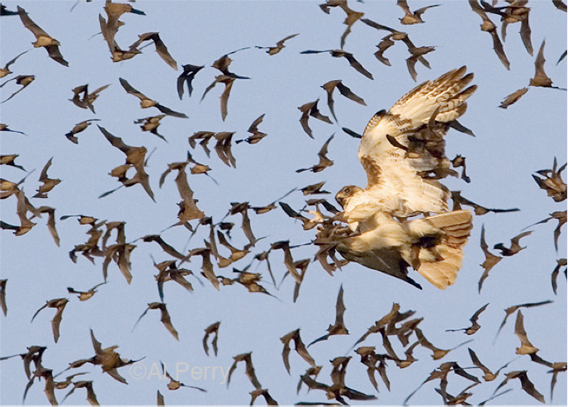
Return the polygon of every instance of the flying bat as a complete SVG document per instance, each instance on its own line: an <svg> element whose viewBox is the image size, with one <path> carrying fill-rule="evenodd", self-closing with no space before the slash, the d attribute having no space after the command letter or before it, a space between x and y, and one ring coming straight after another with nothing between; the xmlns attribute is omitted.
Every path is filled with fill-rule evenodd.
<svg viewBox="0 0 568 407"><path fill-rule="evenodd" d="M440 6L438 5L432 5L424 7L419 8L414 11L411 11L406 0L397 0L397 5L404 11L405 15L404 17L400 19L401 24L406 25L410 25L420 23L424 23L421 16L427 9Z"/></svg>
<svg viewBox="0 0 568 407"><path fill-rule="evenodd" d="M333 161L327 157L329 144L335 135L332 135L323 145L318 153L319 162L313 166L309 168L304 168L296 170L296 173L300 173L306 171L310 171L316 173L324 170L324 169L333 165Z"/></svg>
<svg viewBox="0 0 568 407"><path fill-rule="evenodd" d="M93 121L100 121L100 119L88 119L76 124L71 131L64 135L70 140L70 141L76 144L78 144L78 139L75 135L86 130L88 126L90 126Z"/></svg>
<svg viewBox="0 0 568 407"><path fill-rule="evenodd" d="M139 91L132 87L124 78L119 78L120 83L128 94L131 94L139 99L141 108L146 108L155 107L163 113L172 116L180 118L189 118L184 113L180 113L172 110L160 104L156 101L149 98Z"/></svg>
<svg viewBox="0 0 568 407"><path fill-rule="evenodd" d="M309 126L308 121L310 117L313 117L329 124L332 124L331 120L320 112L317 106L319 99L313 102L309 102L297 108L302 112L300 120L301 125L305 132L312 138L313 138L312 130Z"/></svg>
<svg viewBox="0 0 568 407"><path fill-rule="evenodd" d="M62 314L69 300L65 298L58 298L47 301L46 304L36 311L32 318L31 323L39 313L41 311L46 308L54 308L57 310L55 315L51 323L54 337L54 340L57 344L60 334L60 325L62 318Z"/></svg>
<svg viewBox="0 0 568 407"><path fill-rule="evenodd" d="M0 68L0 78L2 78L12 73L12 72L9 68L9 66L15 63L18 58L28 52L30 50L26 50L15 57L6 63L3 68ZM17 12L16 15L18 14Z"/></svg>
<svg viewBox="0 0 568 407"><path fill-rule="evenodd" d="M184 384L179 381L175 379L167 372L163 362L160 361L161 368L163 373L170 381L168 384L168 389L171 390L177 390L181 387L193 388L202 392L207 392L205 389L198 387Z"/></svg>
<svg viewBox="0 0 568 407"><path fill-rule="evenodd" d="M179 336L177 330L173 326L169 313L166 307L166 304L158 302L152 302L154 303L149 303L147 308L144 312L138 319L134 327L135 327L142 318L150 310L160 309L161 315L161 321L166 328L172 335L175 339L179 341Z"/></svg>
<svg viewBox="0 0 568 407"><path fill-rule="evenodd" d="M5 103L11 99L23 90L28 86L35 80L35 76L33 75L18 75L18 76L8 80L1 84L0 87L1 88L7 83L13 80L15 80L17 84L22 86L22 87L11 95L6 99L1 102L1 103Z"/></svg>
<svg viewBox="0 0 568 407"><path fill-rule="evenodd" d="M217 356L218 350L217 344L218 338L218 334L220 323L220 321L218 321L205 328L205 334L203 338L203 347L205 352L208 357L209 355L209 347L207 342L212 333L214 336L211 342L211 345L213 349L215 356Z"/></svg>
<svg viewBox="0 0 568 407"><path fill-rule="evenodd" d="M349 333L344 323L344 313L346 309L344 303L343 299L344 291L341 285L338 295L336 303L336 318L334 324L328 327L328 334L316 339L309 344L308 347L320 341L327 340L330 336L335 335L346 335Z"/></svg>
<svg viewBox="0 0 568 407"><path fill-rule="evenodd" d="M188 64L182 65L183 71L177 79L177 90L180 100L182 99L184 92L184 83L187 87L188 95L190 98L193 90L192 82L198 72L204 68L204 66L199 66Z"/></svg>
<svg viewBox="0 0 568 407"><path fill-rule="evenodd" d="M528 231L520 234L516 236L511 239L511 246L508 248L503 245L503 243L499 243L494 246L494 249L497 249L501 251L501 256L511 256L526 248L520 246L520 239L531 234L533 231Z"/></svg>
<svg viewBox="0 0 568 407"><path fill-rule="evenodd" d="M467 328L457 329L448 329L445 331L459 331L463 330L467 335L471 335L477 332L481 327L478 323L477 321L481 313L485 311L489 303L487 303L475 312L471 318L470 317L471 326Z"/></svg>
<svg viewBox="0 0 568 407"><path fill-rule="evenodd" d="M289 355L291 350L290 345L293 340L294 344L294 348L297 353L311 366L315 368L316 366L315 361L308 351L300 336L300 329L297 329L279 338L284 345L283 349L282 354L283 361L287 371L290 375L290 370Z"/></svg>
<svg viewBox="0 0 568 407"><path fill-rule="evenodd" d="M260 46L256 46L256 48L261 49L265 49L267 54L272 55L270 56L275 55L279 53L285 46L284 43L290 39L294 38L295 37L300 34L293 34L287 36L281 40L276 43L276 46L266 47Z"/></svg>
<svg viewBox="0 0 568 407"><path fill-rule="evenodd" d="M359 61L356 60L353 54L343 50L339 50L335 49L336 50L308 50L300 52L300 54L314 54L325 53L325 52L329 53L332 57L337 58L345 58L349 62L350 66L363 75L369 79L374 80L373 75L361 65Z"/></svg>
<svg viewBox="0 0 568 407"><path fill-rule="evenodd" d="M67 288L68 292L72 294L78 294L78 297L80 301L85 301L93 297L94 295L97 291L96 289L100 286L106 284L106 281L96 285L90 289L86 291L78 291L71 287Z"/></svg>
<svg viewBox="0 0 568 407"><path fill-rule="evenodd" d="M322 87L327 93L327 100L328 106L336 122L337 122L337 118L334 110L334 106L333 93L335 89L339 90L340 94L349 99L361 105L366 106L365 101L360 97L353 93L350 88L343 84L342 80L333 80L325 83Z"/></svg>

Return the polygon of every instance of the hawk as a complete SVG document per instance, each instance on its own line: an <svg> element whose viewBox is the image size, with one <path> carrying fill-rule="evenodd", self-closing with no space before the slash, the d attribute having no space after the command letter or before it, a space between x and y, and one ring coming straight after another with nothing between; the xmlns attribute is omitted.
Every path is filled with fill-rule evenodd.
<svg viewBox="0 0 568 407"><path fill-rule="evenodd" d="M371 118L362 136L358 156L367 174L367 187L363 188L351 185L342 188L335 197L344 210L338 218L349 226L338 233L338 225L332 222L323 225L318 235L320 245L334 244L334 248L346 259L394 276L420 288L419 284L409 277L407 268L411 266L437 288L443 289L454 283L462 262L462 251L472 227L472 213L467 210L449 211L448 200L451 192L438 180L454 173L446 156L444 137L450 127L468 131L456 121L466 110L466 100L476 91L477 85L468 86L474 77L472 73L467 74L464 66L418 86L399 99L389 111L380 111Z"/></svg>

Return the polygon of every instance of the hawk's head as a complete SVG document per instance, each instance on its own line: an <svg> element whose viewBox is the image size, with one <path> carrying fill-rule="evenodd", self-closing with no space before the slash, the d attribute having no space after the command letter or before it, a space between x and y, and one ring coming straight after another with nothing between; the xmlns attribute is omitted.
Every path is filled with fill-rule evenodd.
<svg viewBox="0 0 568 407"><path fill-rule="evenodd" d="M363 191L363 189L357 186L351 185L349 185L344 187L336 194L335 198L339 205L341 205L344 209L347 204L349 200L354 195L359 192Z"/></svg>

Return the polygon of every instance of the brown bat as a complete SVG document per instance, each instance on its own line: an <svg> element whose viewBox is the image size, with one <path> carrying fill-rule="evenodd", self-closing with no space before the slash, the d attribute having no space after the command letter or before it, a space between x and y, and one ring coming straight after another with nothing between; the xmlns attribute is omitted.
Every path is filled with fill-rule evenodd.
<svg viewBox="0 0 568 407"><path fill-rule="evenodd" d="M412 53L410 57L406 59L407 67L411 77L415 82L417 77L417 73L415 67L416 63L420 57L435 50L435 47L431 46L424 46L420 47L415 47L409 48L409 52Z"/></svg>
<svg viewBox="0 0 568 407"><path fill-rule="evenodd" d="M53 156L48 161L42 170L41 175L40 173L39 181L43 183L39 188L36 195L34 195L34 198L47 198L47 193L53 189L57 185L62 181L59 179L50 179L47 174L47 172L52 163Z"/></svg>
<svg viewBox="0 0 568 407"><path fill-rule="evenodd" d="M318 194L328 194L331 192L324 190L322 190L322 188L325 184L326 180L318 183L309 185L300 189L304 196Z"/></svg>
<svg viewBox="0 0 568 407"><path fill-rule="evenodd" d="M552 369L546 373L552 374L551 385L551 401L553 398L553 391L556 384L557 380L558 373L567 371L567 366L568 366L566 362L549 362L543 359L536 353L530 355L531 359L533 362L541 364L548 367Z"/></svg>
<svg viewBox="0 0 568 407"><path fill-rule="evenodd" d="M213 265L211 261L211 248L195 248L190 251L190 256L198 255L202 256L202 275L207 278L216 289L219 290L219 281L217 277L214 272Z"/></svg>
<svg viewBox="0 0 568 407"><path fill-rule="evenodd" d="M519 379L521 383L522 389L528 394L542 403L546 403L543 395L537 391L533 383L529 380L526 369L522 371L514 371L504 374L507 376L501 384L495 389L494 394L510 380L515 379Z"/></svg>
<svg viewBox="0 0 568 407"><path fill-rule="evenodd" d="M552 81L546 74L544 69L544 65L546 61L544 57L545 40L543 40L535 61L535 73L534 77L529 80L529 86L540 87L545 87L566 90L558 87L552 86Z"/></svg>
<svg viewBox="0 0 568 407"><path fill-rule="evenodd" d="M174 117L183 118L188 118L188 116L183 113L176 112L160 104L156 101L151 99L133 87L123 78L118 78L122 86L128 94L131 94L139 99L141 108L146 108L155 107L163 113Z"/></svg>
<svg viewBox="0 0 568 407"><path fill-rule="evenodd" d="M51 321L54 338L54 340L57 344L60 334L60 325L62 318L62 314L69 300L65 298L58 298L56 299L48 300L44 306L43 306L35 312L31 320L31 323L39 313L41 311L46 308L53 308L57 309L56 313L52 321Z"/></svg>
<svg viewBox="0 0 568 407"><path fill-rule="evenodd" d="M78 294L78 297L80 301L85 301L93 297L94 295L97 291L96 289L100 286L106 284L106 281L96 285L87 291L78 291L70 287L67 288L68 292L72 294Z"/></svg>
<svg viewBox="0 0 568 407"><path fill-rule="evenodd" d="M29 51L30 50L27 50L19 54L11 60L5 64L3 68L0 68L0 78L2 78L12 73L12 72L9 68L9 66L16 62L17 59L21 56Z"/></svg>
<svg viewBox="0 0 568 407"><path fill-rule="evenodd" d="M295 37L300 34L296 33L298 34L295 34L289 35L284 38L276 43L276 46L269 47L257 46L256 47L256 48L261 49L265 49L267 54L272 55L270 56L275 55L279 53L285 47L284 43L290 39L294 38Z"/></svg>
<svg viewBox="0 0 568 407"><path fill-rule="evenodd" d="M47 213L48 215L47 227L55 243L59 247L60 245L60 239L58 233L56 229L55 220L55 208L50 207L46 206L42 206L37 208L38 213Z"/></svg>
<svg viewBox="0 0 568 407"><path fill-rule="evenodd" d="M89 119L76 124L71 131L64 135L70 140L70 141L76 144L78 144L78 139L75 135L87 129L87 127L91 125L91 122L96 121L100 121L100 119Z"/></svg>
<svg viewBox="0 0 568 407"><path fill-rule="evenodd" d="M548 304L554 302L550 300L541 301L541 302L533 303L527 303L516 305L509 307L505 310L506 315L499 328L496 335L497 338L497 336L506 323L508 317L519 309L522 308L527 308Z"/></svg>
<svg viewBox="0 0 568 407"><path fill-rule="evenodd" d="M551 213L549 217L532 225L528 227L533 226L539 224L546 223L550 220L558 220L558 224L554 231L554 242L556 251L558 251L558 240L560 236L561 232L561 228L567 221L567 211L566 210L562 211L556 211Z"/></svg>
<svg viewBox="0 0 568 407"><path fill-rule="evenodd" d="M510 362L507 363L501 367L494 373L481 363L479 359L475 353L471 348L468 348L471 360L472 360L473 364L484 372L484 380L487 382L495 380L501 370L507 366Z"/></svg>
<svg viewBox="0 0 568 407"><path fill-rule="evenodd" d="M67 397L71 395L76 389L81 388L85 388L87 391L87 400L90 405L95 405L95 406L99 405L96 395L93 389L93 381L79 381L77 382L73 382L73 387L60 402L63 403Z"/></svg>
<svg viewBox="0 0 568 407"><path fill-rule="evenodd" d="M162 184L166 174L172 169L179 170L175 180L179 195L183 199L179 205L181 210L178 213L179 224L186 224L188 221L196 219L202 219L205 215L197 206L196 201L193 196L193 191L190 187L187 178L187 174L184 167L188 164L188 161L181 163L173 163L168 165L168 170L162 174L160 181Z"/></svg>
<svg viewBox="0 0 568 407"><path fill-rule="evenodd" d="M319 100L318 98L316 101L307 103L297 108L302 112L300 120L301 125L305 132L313 139L313 134L308 122L310 116L325 122L329 124L332 124L331 120L326 116L322 114L317 107Z"/></svg>
<svg viewBox="0 0 568 407"><path fill-rule="evenodd" d="M521 210L517 208L503 209L487 208L473 202L464 197L461 196L461 191L451 191L451 196L453 203L453 210L457 210L461 209L461 205L470 206L474 208L474 213L479 216L483 215L489 212L497 213L501 213L514 212Z"/></svg>
<svg viewBox="0 0 568 407"><path fill-rule="evenodd" d="M193 291L193 287L191 283L185 279L185 275L190 275L194 274L189 270L183 269L178 269L176 266L175 261L168 260L158 264L154 263L154 265L159 271L158 275L153 276L157 279L158 291L160 297L160 301L164 302L163 284L167 281L174 281L183 287L188 291Z"/></svg>
<svg viewBox="0 0 568 407"><path fill-rule="evenodd" d="M154 196L149 183L149 177L144 168L145 164L146 153L147 151L145 147L136 147L125 144L122 139L113 135L104 128L98 125L97 125L99 129L110 143L121 151L126 155L126 165L131 164L136 170L136 175L130 179L123 180L123 185L127 187L137 184L141 184L144 189L153 201L155 201Z"/></svg>
<svg viewBox="0 0 568 407"><path fill-rule="evenodd" d="M336 50L308 50L300 52L300 54L314 54L325 53L325 52L329 53L332 57L337 58L345 58L349 62L350 66L363 75L369 79L374 80L373 75L360 64L355 58L352 53L347 52L341 49L340 50L334 49Z"/></svg>
<svg viewBox="0 0 568 407"><path fill-rule="evenodd" d="M242 220L241 227L245 235L249 242L248 248L254 247L258 239L255 237L250 224L250 219L248 215L248 210L251 208L248 202L239 203L231 202L231 207L228 213L230 215L234 215L238 213L242 214Z"/></svg>
<svg viewBox="0 0 568 407"><path fill-rule="evenodd" d="M238 140L234 143L238 144L244 141L250 144L256 144L262 139L267 136L267 134L259 131L258 126L264 119L265 114L260 115L250 126L247 132L253 134L245 139Z"/></svg>
<svg viewBox="0 0 568 407"><path fill-rule="evenodd" d="M7 83L13 80L15 80L17 84L22 86L22 87L11 95L0 103L4 103L11 99L23 90L28 86L35 80L35 76L33 75L19 75L15 77L6 81L0 85L0 89L1 88Z"/></svg>
<svg viewBox="0 0 568 407"><path fill-rule="evenodd" d="M333 165L333 161L327 157L328 151L328 147L331 141L335 137L332 135L323 145L318 153L319 162L313 166L309 168L305 168L296 170L296 173L300 173L306 171L310 171L316 173L324 170L324 169Z"/></svg>
<svg viewBox="0 0 568 407"><path fill-rule="evenodd" d="M517 310L517 316L515 326L515 334L519 339L521 343L520 347L516 348L516 353L520 355L533 354L537 352L538 348L534 347L530 342L527 336L526 331L524 327L524 318L520 310Z"/></svg>
<svg viewBox="0 0 568 407"><path fill-rule="evenodd" d="M344 313L346 309L344 304L343 297L344 290L341 284L336 303L336 316L335 323L327 328L328 334L316 339L309 344L308 347L320 341L327 340L330 336L335 335L346 335L349 333L344 323Z"/></svg>
<svg viewBox="0 0 568 407"><path fill-rule="evenodd" d="M8 279L0 279L0 307L2 310L5 316L7 316L7 312L6 293L6 288Z"/></svg>
<svg viewBox="0 0 568 407"><path fill-rule="evenodd" d="M192 388L198 390L202 392L206 392L208 391L204 389L199 387L187 385L175 379L167 372L163 362L160 361L161 368L164 376L166 376L169 380L170 378L170 383L168 383L168 389L171 390L177 390L181 387L185 387Z"/></svg>
<svg viewBox="0 0 568 407"><path fill-rule="evenodd" d="M557 260L557 264L551 275L551 282L553 290L554 293L557 294L557 277L562 267L565 267L568 265L568 262L566 258L562 258ZM565 269L564 268L564 273L566 276L567 271L566 267Z"/></svg>
<svg viewBox="0 0 568 407"><path fill-rule="evenodd" d="M511 239L511 247L507 248L501 243L494 245L494 249L500 250L502 256L511 256L526 248L520 246L520 239L531 234L533 231L528 231L520 234L516 236Z"/></svg>
<svg viewBox="0 0 568 407"><path fill-rule="evenodd" d="M509 70L510 68L510 63L504 51L503 46L499 38L497 31L496 26L490 19L487 14L485 9L479 5L478 0L469 0L469 3L473 11L481 17L483 21L481 28L482 31L487 32L491 35L493 43L493 48L495 52L499 59L505 67Z"/></svg>
<svg viewBox="0 0 568 407"><path fill-rule="evenodd" d="M375 354L375 347L371 346L367 346L365 347L359 347L355 352L361 356L361 363L367 367L367 373L370 381L374 388L378 391L378 384L375 377L375 371L378 371L386 387L390 392L390 382L386 373L386 355Z"/></svg>
<svg viewBox="0 0 568 407"><path fill-rule="evenodd" d="M213 134L217 142L215 146L215 150L218 156L224 164L230 167L236 168L236 160L232 154L231 149L231 143L234 132L220 132Z"/></svg>
<svg viewBox="0 0 568 407"><path fill-rule="evenodd" d="M139 15L146 15L143 11L136 9L129 4L119 3L112 3L112 1L107 1L104 8L107 15L108 20L105 20L100 14L99 17L103 37L111 49L116 45L114 38L120 26L124 25L124 23L118 19L125 13L131 13ZM113 59L114 61L114 54Z"/></svg>
<svg viewBox="0 0 568 407"><path fill-rule="evenodd" d="M346 18L343 23L348 26L345 31L342 35L340 41L340 48L343 49L345 42L346 38L351 31L352 26L364 16L364 12L358 12L351 9L348 5L347 0L329 0L325 3L319 5L322 10L329 15L331 7L338 7L342 9L346 14Z"/></svg>
<svg viewBox="0 0 568 407"><path fill-rule="evenodd" d="M257 398L261 396L263 396L268 406L269 405L278 405L277 401L269 394L267 389L257 389L251 392L250 391L251 399L250 405L252 406Z"/></svg>
<svg viewBox="0 0 568 407"><path fill-rule="evenodd" d="M467 328L457 329L448 329L445 331L449 332L458 331L462 331L463 329L467 335L471 335L477 332L481 327L478 323L477 321L479 317L480 314L485 311L489 303L487 303L475 312L471 318L470 317L471 326Z"/></svg>
<svg viewBox="0 0 568 407"><path fill-rule="evenodd" d="M167 115L164 114L143 118L134 121L135 124L141 124L140 129L141 127L142 131L149 132L155 135L161 139L167 142L166 138L162 135L158 133L158 128L162 119Z"/></svg>
<svg viewBox="0 0 568 407"><path fill-rule="evenodd" d="M160 235L147 235L141 238L145 242L155 242L160 245L163 251L171 256L183 261L187 260L188 256L185 256L179 252L172 246L163 240Z"/></svg>
<svg viewBox="0 0 568 407"><path fill-rule="evenodd" d="M215 334L211 342L215 356L217 356L218 350L217 342L218 340L218 334L220 323L220 321L218 321L205 328L205 334L203 338L203 347L205 352L208 357L209 355L209 347L207 341L210 335Z"/></svg>
<svg viewBox="0 0 568 407"><path fill-rule="evenodd" d="M462 172L461 177L465 182L470 183L471 179L467 176L466 171L466 158L460 155L456 155L456 156L452 161L451 159L452 167L455 168L459 168L459 167L463 168Z"/></svg>
<svg viewBox="0 0 568 407"><path fill-rule="evenodd" d="M128 283L129 285L132 279L130 258L131 252L136 248L135 244L117 243L104 248L103 275L105 282L107 279L109 263L114 260Z"/></svg>
<svg viewBox="0 0 568 407"><path fill-rule="evenodd" d="M245 372L254 387L258 390L262 389L262 386L258 380L256 376L255 370L252 361L252 352L247 353L243 353L233 357L234 362L229 370L227 382L227 388L229 387L232 374L235 370L238 363L244 361L245 363Z"/></svg>
<svg viewBox="0 0 568 407"><path fill-rule="evenodd" d="M7 165L12 167L17 168L25 172L26 172L25 168L15 163L15 161L19 155L20 154L10 154L8 155L0 155L0 165Z"/></svg>
<svg viewBox="0 0 568 407"><path fill-rule="evenodd" d="M327 100L328 106L336 122L337 122L337 118L334 110L334 106L333 93L335 89L339 90L340 94L351 100L364 106L366 106L365 101L360 97L353 93L350 88L343 84L341 80L333 80L325 83L322 87L327 93Z"/></svg>
<svg viewBox="0 0 568 407"><path fill-rule="evenodd" d="M481 265L482 268L484 268L484 272L480 279L478 283L478 292L480 292L484 281L488 276L491 269L498 263L502 260L502 257L494 254L489 251L488 246L485 239L485 230L484 225L482 225L481 234L481 240L480 244L481 248L484 253L485 257L485 261Z"/></svg>
<svg viewBox="0 0 568 407"><path fill-rule="evenodd" d="M151 302L153 303L149 303L147 308L137 321L135 327L144 315L150 310L154 310L159 309L161 313L161 321L169 332L170 332L175 339L179 341L179 336L177 330L173 326L170 316L165 303L155 302Z"/></svg>
<svg viewBox="0 0 568 407"><path fill-rule="evenodd" d="M205 66L199 66L188 64L182 65L183 71L177 79L177 93L181 101L184 93L184 84L186 84L188 92L188 96L191 97L193 90L192 82L198 72L202 70Z"/></svg>
<svg viewBox="0 0 568 407"><path fill-rule="evenodd" d="M450 351L454 350L472 341L473 340L469 340L462 343L453 348L449 349L442 349L438 348L430 343L425 337L421 330L416 326L415 330L417 337L420 342L420 345L430 350L434 353L430 356L432 356L433 360L437 360L442 358L447 355Z"/></svg>
<svg viewBox="0 0 568 407"><path fill-rule="evenodd" d="M72 91L74 95L70 101L77 106L84 109L90 109L94 114L95 112L93 103L98 97L101 92L106 89L110 86L110 84L100 87L91 93L88 92L88 83L74 88Z"/></svg>
<svg viewBox="0 0 568 407"><path fill-rule="evenodd" d="M561 173L567 168L567 163L557 168L557 161L555 156L552 169L548 169L536 171L538 175L545 178L540 178L533 174L533 178L540 188L546 191L548 196L552 197L555 202L561 202L567 199L567 187L566 183L562 178Z"/></svg>
<svg viewBox="0 0 568 407"><path fill-rule="evenodd" d="M170 54L166 46L160 37L158 32L147 32L149 33L140 34L139 38L136 42L131 45L131 49L137 49L139 45L146 41L153 41L155 45L156 51L161 58L171 67L177 71L177 63Z"/></svg>
<svg viewBox="0 0 568 407"><path fill-rule="evenodd" d="M505 109L509 106L517 102L523 95L527 93L529 88L527 86L516 91L509 95L503 100L499 106L501 108Z"/></svg>
<svg viewBox="0 0 568 407"><path fill-rule="evenodd" d="M164 398L162 394L161 394L159 390L157 390L157 405L160 406L164 406L165 404Z"/></svg>
<svg viewBox="0 0 568 407"><path fill-rule="evenodd" d="M285 345L283 349L282 354L283 361L287 371L290 375L290 370L289 355L291 350L290 346L290 342L294 340L294 347L296 352L310 365L315 368L316 366L315 361L308 351L300 336L300 329L297 329L285 335L280 338L281 342Z"/></svg>
<svg viewBox="0 0 568 407"><path fill-rule="evenodd" d="M21 20L25 27L31 31L37 39L33 44L34 48L44 47L47 51L50 57L57 62L65 66L69 65L67 61L63 57L59 49L60 42L49 35L34 22L31 19L23 8L18 6L17 9Z"/></svg>
<svg viewBox="0 0 568 407"><path fill-rule="evenodd" d="M210 90L214 88L216 84L221 83L225 85L225 88L220 98L221 114L223 122L228 114L228 101L233 84L236 78L232 76L224 75L218 75L211 84L207 87L202 96L201 100L203 100L206 95Z"/></svg>
<svg viewBox="0 0 568 407"><path fill-rule="evenodd" d="M424 23L421 16L427 9L440 6L438 5L433 5L419 8L414 11L411 11L406 0L397 0L397 5L404 11L405 15L404 17L400 19L401 24L406 25L410 25L420 23Z"/></svg>
<svg viewBox="0 0 568 407"><path fill-rule="evenodd" d="M3 131L17 133L25 135L23 132L9 129L8 125L4 123L0 123L0 131ZM1 88L1 84L0 86Z"/></svg>
<svg viewBox="0 0 568 407"><path fill-rule="evenodd" d="M207 146L208 143L215 134L214 132L206 131L198 131L188 138L188 141L191 147L194 148L196 147L196 140L201 140L200 144L204 150L208 158L209 156L210 158L210 151Z"/></svg>

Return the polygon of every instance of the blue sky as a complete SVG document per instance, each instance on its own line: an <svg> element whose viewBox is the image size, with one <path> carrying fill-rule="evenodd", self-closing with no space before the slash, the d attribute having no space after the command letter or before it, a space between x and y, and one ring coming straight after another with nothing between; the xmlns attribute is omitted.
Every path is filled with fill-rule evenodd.
<svg viewBox="0 0 568 407"><path fill-rule="evenodd" d="M203 245L210 232L201 226L193 237L183 226L166 229L177 221L179 195L171 173L160 189L157 182L169 163L184 161L189 150L196 161L211 166L210 176L187 175L199 207L217 223L223 219L234 201L266 206L293 189L324 181L328 201L345 184L365 184L365 174L357 158L358 141L342 132L341 126L361 133L374 112L388 108L415 85L406 68L407 49L399 42L385 53L393 65L385 66L372 55L386 34L357 21L344 45L374 77L372 81L329 54L301 55L300 51L337 49L345 28L343 11L334 8L327 16L314 1L139 1L133 4L147 15L124 14L116 40L124 49L145 32L157 31L178 64L178 72L167 66L150 45L133 59L114 64L99 29L98 14L104 14L103 1L81 2L71 11L74 1L3 3L12 11L20 4L40 27L59 40L68 68L50 59L44 49L32 49L11 65L11 76L33 74L37 78L29 87L1 106L1 122L27 134L2 133L1 154L20 154L16 162L32 173L21 186L28 197L35 195L42 167L53 156L48 176L63 180L43 199L29 199L34 206L54 206L61 246L57 247L48 233L45 214L28 234L16 237L9 231L1 231L1 279L7 279L8 317L0 316L0 357L25 352L28 345L47 346L42 365L59 373L72 361L93 356L90 328L105 348L114 344L125 359L143 359L137 366L118 369L129 385L113 380L97 366L85 365L77 379L92 380L100 404L153 404L159 389L168 404L248 404L253 387L239 364L228 388L223 378L236 355L250 351L259 381L280 404L327 401L324 392L304 388L296 395L296 384L309 365L292 351L290 376L282 363L280 337L299 327L305 344L323 335L335 318L335 302L340 285L345 289L345 323L351 335L335 336L308 348L318 365L324 366L317 380L330 384L331 358L353 356L347 368L346 385L377 397L376 404L399 404L444 361L457 361L463 368L472 366L467 349L469 345L493 371L514 359L495 381L473 387L472 404L488 399L508 371L524 370L550 404L550 369L515 354L514 314L495 340L507 306L553 299L553 304L522 310L527 334L543 359L553 362L566 361L566 285L563 273L555 296L549 280L558 258L566 257L565 228L556 253L553 242L554 222L530 227L533 233L521 241L528 248L498 263L478 294L484 256L479 246L481 226L485 224L487 244L506 243L528 226L567 206L553 202L536 184L530 174L566 161L566 92L553 89L533 88L517 103L505 110L497 107L504 97L526 85L534 73L534 56L529 56L520 39L518 24L509 25L504 46L512 68L506 71L493 51L490 36L478 30L481 20L465 2L444 2L422 15L426 23L403 27L398 20L404 15L394 1L350 2L350 6L372 20L408 33L417 46L436 46L427 57L432 69L416 64L419 83L466 64L479 88L468 102L468 111L459 121L477 134L474 138L452 130L446 137L448 158L465 155L471 183L448 178L442 182L478 204L493 208L520 208L519 212L477 216L456 284L442 292L411 271L423 291L353 262L330 276L315 261L310 264L296 303L292 301L294 285L290 276L274 288L265 263L254 262L250 271L262 273L262 285L275 297L249 292L238 284L215 290L202 275L199 257L184 265L199 277L189 276L194 292L166 282L164 298L180 340L176 341L159 321L158 311L151 311L132 329L148 304L159 300L153 263L172 259L156 245L136 239L155 233L183 253ZM472 338L472 342L449 353L442 361L433 361L428 350L419 346L414 352L418 361L402 371L389 362L390 393L378 379L380 394L374 390L358 357L350 348L373 323L391 310L393 302L425 319L419 325L428 340L446 350ZM80 254L76 264L69 259L69 250L86 241L88 228L62 215L87 214L102 220L125 221L126 241L137 245L131 254L133 280L129 286L114 263L110 264L108 280L89 301L81 302L66 289L86 290L103 281L101 257L92 264ZM535 56L545 38L546 71L556 86L566 87L566 61L554 65L566 47L566 16L549 1L532 1L530 19ZM278 209L262 215L249 214L257 245L233 267L242 269L275 241L289 240L291 245L309 243L316 235ZM157 202L153 202L138 184L99 199L101 194L120 185L108 172L124 162L124 154L112 147L97 128L97 123L132 146L145 146L151 154L146 167ZM213 150L209 158L199 146L192 150L186 139L197 131L234 131L233 141L248 137L247 128L261 113L266 115L258 129L268 135L257 144L232 144L237 168L226 167ZM335 94L336 124L310 119L314 140L301 130L299 106L318 99L321 113L330 115L322 84L338 78L367 103L366 107ZM166 116L159 129L167 143L133 124L135 120L160 113L154 109L140 109L139 100L123 91L119 78L167 107L188 114L189 120ZM34 37L17 16L1 18L1 65L31 47ZM252 79L235 80L229 101L227 119L222 122L219 104L221 84L199 99L218 71L210 67L220 56L243 47L253 47L231 55L230 71ZM0 362L0 402L19 405L27 381L19 357ZM50 323L55 310L44 310L30 323L31 316L49 299L68 298L58 343L54 343ZM72 88L88 83L90 91L110 83L95 102L96 115L71 104ZM205 65L193 82L194 94L179 101L175 85L182 64ZM205 355L201 343L206 326L220 320L218 357ZM495 400L494 404L535 404L515 380L505 386L514 390ZM295 171L316 164L321 145L333 134L328 156L335 164L319 173ZM171 392L159 371L160 361L185 384L206 388L206 394L186 387ZM471 314L488 302L488 309L480 316L481 329L471 337L445 329L468 327ZM431 381L410 400L418 404L441 404ZM1 220L18 225L15 196L2 201ZM63 137L78 121L100 119L79 135L77 146ZM248 241L240 228L241 215L224 218L234 223L231 244L242 248ZM286 273L281 250L274 250L269 259L278 284ZM30 388L26 404L47 404L42 381ZM280 53L271 57L255 46L274 46L279 39L297 33ZM566 405L566 373L560 374L552 403ZM292 249L294 260L313 258L317 248L312 245ZM447 392L456 395L470 383L451 374ZM4 165L0 169L2 178L18 182L26 173ZM298 211L306 198L298 190L282 200ZM78 389L64 403L85 404L85 390ZM383 352L380 335L371 335L363 344ZM2 101L18 88L13 80L1 89ZM233 268L215 269L216 274L234 278ZM431 4L413 1L412 9ZM60 402L68 390L56 390ZM468 372L481 378L482 372L472 368ZM404 349L393 341L400 356Z"/></svg>

